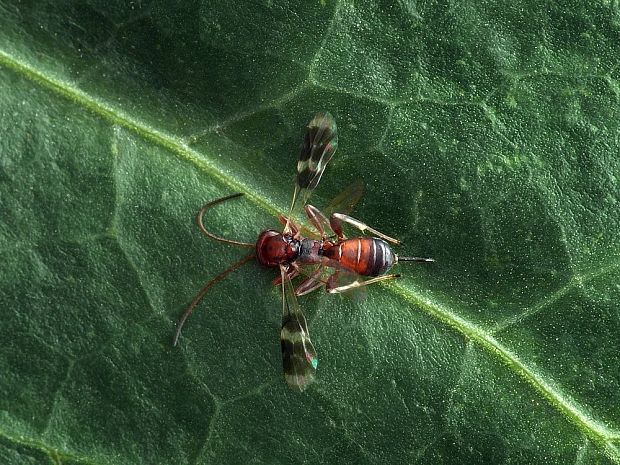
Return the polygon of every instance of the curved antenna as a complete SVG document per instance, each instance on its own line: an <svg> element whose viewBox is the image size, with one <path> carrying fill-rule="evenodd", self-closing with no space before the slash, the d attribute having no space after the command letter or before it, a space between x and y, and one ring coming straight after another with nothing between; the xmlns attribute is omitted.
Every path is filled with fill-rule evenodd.
<svg viewBox="0 0 620 465"><path fill-rule="evenodd" d="M245 194L241 193L235 193L206 203L199 211L196 218L196 222L203 233L208 237L212 239L217 241L234 245L242 247L254 248L256 244L237 241L223 238L212 233L206 230L203 223L203 217L206 210L211 207L218 204L231 199L239 197Z"/></svg>
<svg viewBox="0 0 620 465"><path fill-rule="evenodd" d="M181 333L181 331L187 319L192 313L197 304L202 300L204 296L211 287L224 279L227 275L236 270L255 257L255 253L253 252L232 265L204 285L196 295L177 323L177 328L173 340L173 346L176 346Z"/></svg>

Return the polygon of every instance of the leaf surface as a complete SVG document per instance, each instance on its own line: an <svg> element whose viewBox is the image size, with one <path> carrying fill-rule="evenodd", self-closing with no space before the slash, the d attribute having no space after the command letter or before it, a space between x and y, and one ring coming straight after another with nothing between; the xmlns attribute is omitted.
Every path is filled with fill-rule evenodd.
<svg viewBox="0 0 620 465"><path fill-rule="evenodd" d="M16 464L456 463L620 463L620 257L619 230L620 11L616 2L469 2L305 1L259 2L193 1L181 2L0 2L0 307L3 313L0 390L0 462ZM356 179L365 180L365 195L353 215L404 243L397 253L435 257L433 266L398 264L401 281L371 288L363 303L318 293L300 298L319 357L317 383L303 394L290 391L282 380L279 343L280 299L271 271L249 264L213 289L188 322L178 348L170 347L175 321L201 285L244 253L202 237L192 219L203 202L237 191L247 195L207 214L208 225L219 234L250 242L288 208L294 182L294 166L305 125L316 111L330 111L339 125L339 147L312 201L319 207Z"/></svg>

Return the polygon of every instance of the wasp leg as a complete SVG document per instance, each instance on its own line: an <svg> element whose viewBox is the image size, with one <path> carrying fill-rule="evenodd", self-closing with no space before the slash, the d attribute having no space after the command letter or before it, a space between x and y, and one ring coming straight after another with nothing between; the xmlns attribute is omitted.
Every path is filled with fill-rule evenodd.
<svg viewBox="0 0 620 465"><path fill-rule="evenodd" d="M294 236L298 235L300 230L300 228L289 218L283 215L279 215L278 219L281 224L285 227L285 230L287 230Z"/></svg>
<svg viewBox="0 0 620 465"><path fill-rule="evenodd" d="M295 290L295 293L298 297L309 293L325 285L326 285L326 281L320 278L322 273L323 273L324 267L321 266L313 273L306 279L299 284Z"/></svg>
<svg viewBox="0 0 620 465"><path fill-rule="evenodd" d="M301 271L297 265L291 263L291 267L286 272L288 276L291 280L298 276L301 272ZM277 286L281 285L282 281L282 280L281 276L279 276L274 279L273 278L272 284L276 286Z"/></svg>
<svg viewBox="0 0 620 465"><path fill-rule="evenodd" d="M330 218L330 224L332 229L336 234L340 240L344 240L344 236L342 228L342 221L349 224L362 232L368 232L393 244L400 244L400 241L384 234L372 228L360 221L347 215L339 213L333 213Z"/></svg>
<svg viewBox="0 0 620 465"><path fill-rule="evenodd" d="M341 293L379 282L387 280L394 279L401 276L398 274L393 274L376 277L364 281L362 280L356 280L348 284L342 285L338 285L337 281L338 277L338 273L334 273L328 280L326 284L326 291L329 293Z"/></svg>
<svg viewBox="0 0 620 465"><path fill-rule="evenodd" d="M300 296L305 295L325 285L327 283L324 281L311 278L308 278L298 285L295 291L296 296Z"/></svg>
<svg viewBox="0 0 620 465"><path fill-rule="evenodd" d="M323 226L324 225L331 229L330 222L320 210L312 205L308 204L304 208L306 214L308 218L311 223L319 233L324 240L326 237L325 230Z"/></svg>

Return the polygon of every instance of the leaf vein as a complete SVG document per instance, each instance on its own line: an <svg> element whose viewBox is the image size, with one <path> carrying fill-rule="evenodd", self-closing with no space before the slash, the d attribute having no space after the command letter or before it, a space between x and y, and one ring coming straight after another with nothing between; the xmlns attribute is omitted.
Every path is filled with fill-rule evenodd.
<svg viewBox="0 0 620 465"><path fill-rule="evenodd" d="M22 435L16 437L4 431L0 431L0 436L6 440L16 445L29 448L35 449L47 455L53 463L59 463L63 461L78 463L85 465L104 465L102 464L80 456L66 452L50 446L40 441L26 438Z"/></svg>
<svg viewBox="0 0 620 465"><path fill-rule="evenodd" d="M545 380L541 373L529 366L514 352L505 346L490 333L477 325L465 319L446 306L434 299L424 295L417 290L409 289L398 283L384 284L404 299L433 317L447 325L495 356L506 366L523 379L551 405L562 414L591 440L602 448L610 459L620 464L620 455L611 442L620 436L620 431L611 429L594 418L577 402L552 383Z"/></svg>
<svg viewBox="0 0 620 465"><path fill-rule="evenodd" d="M52 406L45 426L42 433L42 436L46 436L49 431L53 421L57 413L58 404L61 397L61 393L66 386L71 376L74 367L76 363L75 359L70 359L64 377L58 386L58 388L55 392L53 397Z"/></svg>
<svg viewBox="0 0 620 465"><path fill-rule="evenodd" d="M620 268L620 261L616 260L582 274L576 274L564 285L551 294L547 296L521 313L503 321L490 330L490 333L494 335L521 323L525 320L539 313L553 304L575 289L582 286L588 282L613 271Z"/></svg>
<svg viewBox="0 0 620 465"><path fill-rule="evenodd" d="M525 380L545 399L596 444L600 446L611 459L620 464L620 454L611 441L620 437L620 433L604 426L583 411L582 407L552 384L544 380L542 376L520 359L516 354L502 344L489 332L466 320L438 301L425 296L417 290L408 289L398 284L385 285L402 298L469 339L498 358L509 368ZM206 159L203 154L189 146L184 140L169 133L158 129L130 116L118 108L83 91L71 83L39 72L35 67L0 50L0 64L36 83L55 92L87 110L131 131L147 140L168 150L179 157L193 164L224 184L234 189L246 192L248 197L260 207L275 215L278 211L269 200L253 191L251 187L233 179L213 159ZM338 88L339 92L348 93L358 97L383 103L389 106L395 103L385 99L358 94ZM38 442L14 440L18 443L37 446L49 453L56 451ZM325 88L331 88L327 85L319 84Z"/></svg>
<svg viewBox="0 0 620 465"><path fill-rule="evenodd" d="M310 61L309 70L309 74L308 76L311 81L314 81L314 71L315 67L319 60L321 54L324 49L328 39L332 32L338 19L343 0L337 1L336 2L333 13L328 26L325 31L325 33L313 57Z"/></svg>
<svg viewBox="0 0 620 465"><path fill-rule="evenodd" d="M258 195L248 186L226 175L226 170L217 164L216 160L204 158L204 154L193 148L183 139L165 131L160 130L130 116L119 108L114 106L83 91L69 82L42 73L29 63L20 60L0 49L0 66L4 66L47 89L54 91L75 104L107 120L112 123L124 128L151 142L168 150L182 159L191 163L220 182L237 191L244 191L247 197L253 200L258 206L275 215L280 212L266 199Z"/></svg>
<svg viewBox="0 0 620 465"><path fill-rule="evenodd" d="M203 130L193 135L188 136L186 145L191 145L195 144L203 138L210 134L218 133L231 124L235 123L260 112L273 108L279 108L285 105L308 87L308 82L303 82L300 84L293 88L288 92L268 102L238 113L231 116L214 125L210 126Z"/></svg>

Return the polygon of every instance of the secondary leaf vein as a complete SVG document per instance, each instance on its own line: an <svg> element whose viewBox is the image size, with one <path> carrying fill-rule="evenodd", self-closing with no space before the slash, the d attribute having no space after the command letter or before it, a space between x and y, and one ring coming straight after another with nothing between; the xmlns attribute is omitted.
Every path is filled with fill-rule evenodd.
<svg viewBox="0 0 620 465"><path fill-rule="evenodd" d="M620 268L620 261L613 261L586 273L574 275L566 284L521 313L501 322L490 331L491 334L496 334L512 327L537 314L541 311L553 304L575 289L582 286L588 282Z"/></svg>
<svg viewBox="0 0 620 465"><path fill-rule="evenodd" d="M413 305L423 310L436 319L457 331L500 359L506 366L528 382L537 392L604 450L609 457L620 464L620 456L610 440L618 437L619 433L606 427L590 416L571 398L543 378L541 374L529 367L513 352L502 344L489 333L458 315L451 309L417 291L406 288L398 284L392 284L387 287ZM72 102L111 122L127 129L141 137L172 152L180 158L188 161L226 185L238 191L244 191L255 204L274 215L279 212L270 201L255 193L251 186L246 185L226 175L226 170L211 159L206 159L202 153L189 146L184 140L170 133L160 130L132 117L120 109L83 91L70 82L45 74L32 65L0 50L0 64L36 83L57 93ZM389 105L395 104L384 99L364 96L349 92L355 96L377 101ZM39 443L35 443L44 450L52 450ZM338 87L339 92L347 92Z"/></svg>

